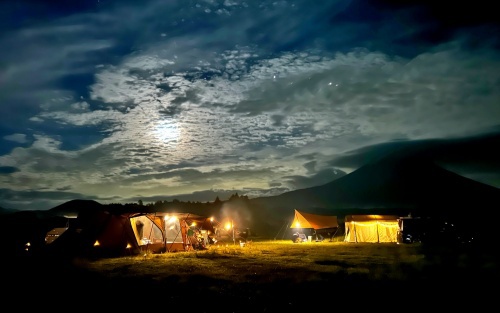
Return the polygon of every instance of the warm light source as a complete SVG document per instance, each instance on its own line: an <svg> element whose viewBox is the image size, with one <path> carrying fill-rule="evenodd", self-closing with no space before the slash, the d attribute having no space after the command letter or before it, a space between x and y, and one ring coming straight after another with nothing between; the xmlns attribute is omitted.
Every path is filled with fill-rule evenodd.
<svg viewBox="0 0 500 313"><path fill-rule="evenodd" d="M129 249L132 247L130 243L127 243L127 244L126 248Z"/></svg>
<svg viewBox="0 0 500 313"><path fill-rule="evenodd" d="M300 222L297 221L295 224L295 228L300 228Z"/></svg>
<svg viewBox="0 0 500 313"><path fill-rule="evenodd" d="M227 222L225 226L225 227L227 230L231 229L233 225L232 224L231 222Z"/></svg>
<svg viewBox="0 0 500 313"><path fill-rule="evenodd" d="M99 246L100 244L98 240L96 240L94 244L94 246Z"/></svg>
<svg viewBox="0 0 500 313"><path fill-rule="evenodd" d="M171 223L177 220L177 217L175 216L168 216L168 215L164 217L164 220L168 222L169 223Z"/></svg>
<svg viewBox="0 0 500 313"><path fill-rule="evenodd" d="M191 228L192 227L196 226L196 222L194 222L191 224Z"/></svg>

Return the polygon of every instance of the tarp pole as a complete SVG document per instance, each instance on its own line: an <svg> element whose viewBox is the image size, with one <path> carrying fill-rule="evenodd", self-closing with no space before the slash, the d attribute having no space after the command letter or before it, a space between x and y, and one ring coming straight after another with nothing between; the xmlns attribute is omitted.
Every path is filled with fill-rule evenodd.
<svg viewBox="0 0 500 313"><path fill-rule="evenodd" d="M286 231L288 228L290 224L291 223L286 223L286 225L284 229L282 239L286 238L285 237Z"/></svg>
<svg viewBox="0 0 500 313"><path fill-rule="evenodd" d="M276 236L277 238L283 228L283 225L282 226L279 230L275 237L274 236L274 240L276 240ZM288 225L288 224L285 220L285 224L284 225ZM283 236L284 238L284 235Z"/></svg>

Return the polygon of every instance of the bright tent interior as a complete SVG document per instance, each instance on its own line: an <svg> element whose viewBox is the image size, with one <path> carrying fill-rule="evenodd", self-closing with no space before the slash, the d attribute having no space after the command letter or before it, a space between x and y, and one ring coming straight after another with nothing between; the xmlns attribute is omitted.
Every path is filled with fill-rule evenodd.
<svg viewBox="0 0 500 313"><path fill-rule="evenodd" d="M80 213L68 227L60 227L50 230L46 235L45 242L50 252L98 255L114 255L135 254L147 252L158 253L204 249L215 232L210 218L187 213L129 213L115 214L104 211L86 211Z"/></svg>
<svg viewBox="0 0 500 313"><path fill-rule="evenodd" d="M143 214L136 216L130 218L130 222L139 246L146 247L154 252L165 250L170 252L175 251L182 251L201 248L209 243L209 236L213 235L214 230L209 218L187 213L155 213L153 214Z"/></svg>
<svg viewBox="0 0 500 313"><path fill-rule="evenodd" d="M399 229L398 216L388 215L349 215L345 217L345 242L397 242L397 238Z"/></svg>

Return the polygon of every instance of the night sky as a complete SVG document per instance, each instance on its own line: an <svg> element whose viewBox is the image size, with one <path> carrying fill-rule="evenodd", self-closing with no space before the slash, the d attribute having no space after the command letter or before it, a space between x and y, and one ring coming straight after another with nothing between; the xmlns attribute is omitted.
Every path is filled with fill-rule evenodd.
<svg viewBox="0 0 500 313"><path fill-rule="evenodd" d="M392 1L305 1L169 0L135 1L101 0L35 1L5 0L0 3L0 187L0 208L46 210L73 199L89 199L104 203L154 202L160 200L213 201L217 195L223 201L236 192L251 198L322 185L392 151L424 152L449 171L500 188L500 112L500 24L494 2Z"/></svg>

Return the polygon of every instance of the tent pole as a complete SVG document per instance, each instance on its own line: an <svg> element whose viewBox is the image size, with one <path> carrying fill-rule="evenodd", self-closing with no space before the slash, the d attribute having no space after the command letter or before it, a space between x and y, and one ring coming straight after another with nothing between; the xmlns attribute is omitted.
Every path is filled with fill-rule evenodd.
<svg viewBox="0 0 500 313"><path fill-rule="evenodd" d="M354 232L355 240L356 244L358 241L356 229L356 223L353 223L354 227Z"/></svg>
<svg viewBox="0 0 500 313"><path fill-rule="evenodd" d="M380 243L379 227L379 221L377 221L377 242Z"/></svg>
<svg viewBox="0 0 500 313"><path fill-rule="evenodd" d="M148 241L146 247L146 251L150 250L149 249L150 242L152 231L153 233L153 228L155 224L154 224L153 220L150 219L151 223L150 235L149 233L148 237ZM156 213L155 212L154 217L156 217Z"/></svg>

